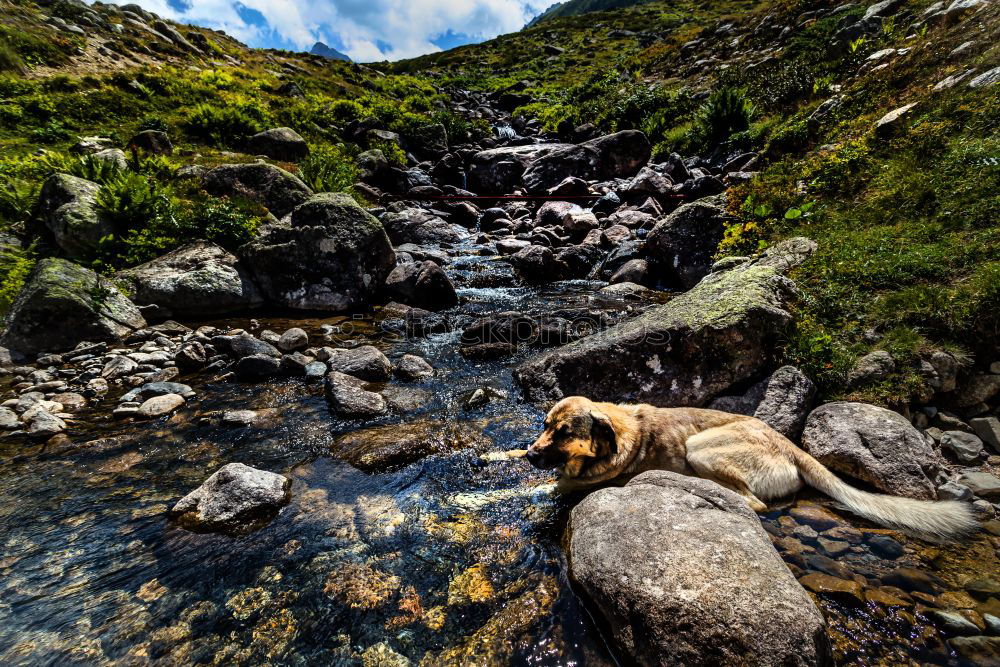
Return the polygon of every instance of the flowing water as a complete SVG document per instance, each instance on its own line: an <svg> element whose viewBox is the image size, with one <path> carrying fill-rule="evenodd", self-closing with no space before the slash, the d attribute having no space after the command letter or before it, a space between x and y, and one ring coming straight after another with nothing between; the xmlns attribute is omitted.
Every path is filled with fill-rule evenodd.
<svg viewBox="0 0 1000 667"><path fill-rule="evenodd" d="M293 325L307 329L312 344L374 343L393 359L407 352L425 356L438 371L434 378L415 384L419 408L364 425L331 418L320 385L294 380L250 384L186 378L198 395L172 417L149 423L117 423L110 418L115 396L94 407L72 431L72 445L47 452L20 440L0 445L0 664L162 664L233 663L392 665L408 660L430 664L616 664L615 657L569 584L561 543L572 499L550 494L550 476L519 461L484 463L482 452L524 447L540 429L542 412L522 401L510 375L518 356L491 362L468 361L458 353L459 331L409 340L379 328L377 313L294 320L285 315L230 319L215 325L281 331ZM193 534L167 520L168 509L219 467L234 460L292 478L292 502L266 527L243 537ZM957 663L946 644L913 604L895 607L823 595L839 662L852 664ZM594 309L597 284L577 281L534 287L517 286L505 261L459 249L448 268L464 301L452 313L456 318L512 310ZM778 544L795 573L832 570L875 586L879 576L903 563L933 569L954 589L973 574L996 576L996 557L985 538L970 547L933 549L914 542L902 558L886 561L857 543L832 564L800 529L801 540ZM366 475L334 457L338 435L369 427L411 428L414 423L468 434L469 448L427 458L391 473ZM769 531L782 540L792 530L786 506L763 518ZM225 425L215 416L221 411L247 409L259 413L252 426ZM475 409L464 408L470 394L487 386L493 401Z"/></svg>

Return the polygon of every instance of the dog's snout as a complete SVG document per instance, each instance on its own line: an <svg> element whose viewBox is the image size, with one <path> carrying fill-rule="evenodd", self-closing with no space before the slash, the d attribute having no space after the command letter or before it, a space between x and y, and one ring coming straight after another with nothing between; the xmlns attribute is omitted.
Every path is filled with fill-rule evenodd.
<svg viewBox="0 0 1000 667"><path fill-rule="evenodd" d="M541 452L535 449L528 449L526 455L528 462L537 467L539 467L543 456Z"/></svg>

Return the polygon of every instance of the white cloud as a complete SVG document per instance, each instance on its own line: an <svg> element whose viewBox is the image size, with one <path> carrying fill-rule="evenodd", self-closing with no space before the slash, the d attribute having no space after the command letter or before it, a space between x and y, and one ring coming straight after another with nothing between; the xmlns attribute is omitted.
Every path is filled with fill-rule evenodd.
<svg viewBox="0 0 1000 667"><path fill-rule="evenodd" d="M356 61L391 60L411 57L440 50L430 41L449 31L483 39L518 30L533 16L551 4L552 0L241 0L194 0L179 10L165 0L137 0L137 4L166 18L220 29L252 45L266 45L273 37L271 31L285 41L301 49L308 49L317 40L331 42L336 34L344 44L344 51ZM260 13L267 22L267 27L254 25L242 19L237 4ZM118 4L127 4L130 0L116 0Z"/></svg>

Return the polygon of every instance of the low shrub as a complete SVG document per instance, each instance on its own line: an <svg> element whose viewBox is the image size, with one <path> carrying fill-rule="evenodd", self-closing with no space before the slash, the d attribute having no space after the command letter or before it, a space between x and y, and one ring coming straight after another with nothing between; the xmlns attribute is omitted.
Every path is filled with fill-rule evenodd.
<svg viewBox="0 0 1000 667"><path fill-rule="evenodd" d="M251 136L266 129L268 114L258 105L249 103L219 106L203 102L190 110L181 125L189 135L214 145L231 146L238 146Z"/></svg>
<svg viewBox="0 0 1000 667"><path fill-rule="evenodd" d="M353 158L344 151L338 148L324 145L313 148L308 156L299 163L299 175L306 184L316 192L347 192L358 179L358 173Z"/></svg>
<svg viewBox="0 0 1000 667"><path fill-rule="evenodd" d="M755 113L755 107L743 90L732 88L722 88L713 92L694 114L694 139L708 151L726 141L734 134L748 130Z"/></svg>
<svg viewBox="0 0 1000 667"><path fill-rule="evenodd" d="M20 290L35 264L33 251L3 244L0 248L0 324L4 321Z"/></svg>

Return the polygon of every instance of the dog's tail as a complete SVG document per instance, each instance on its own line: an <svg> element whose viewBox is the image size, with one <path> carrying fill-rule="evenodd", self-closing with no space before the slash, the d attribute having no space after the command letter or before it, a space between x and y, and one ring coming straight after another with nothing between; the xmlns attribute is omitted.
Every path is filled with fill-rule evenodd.
<svg viewBox="0 0 1000 667"><path fill-rule="evenodd" d="M796 465L802 478L811 486L839 502L854 513L886 527L898 528L932 540L960 537L977 532L979 525L968 503L957 501L927 501L866 492L855 488L842 481L821 463L805 451L794 446L793 451Z"/></svg>

